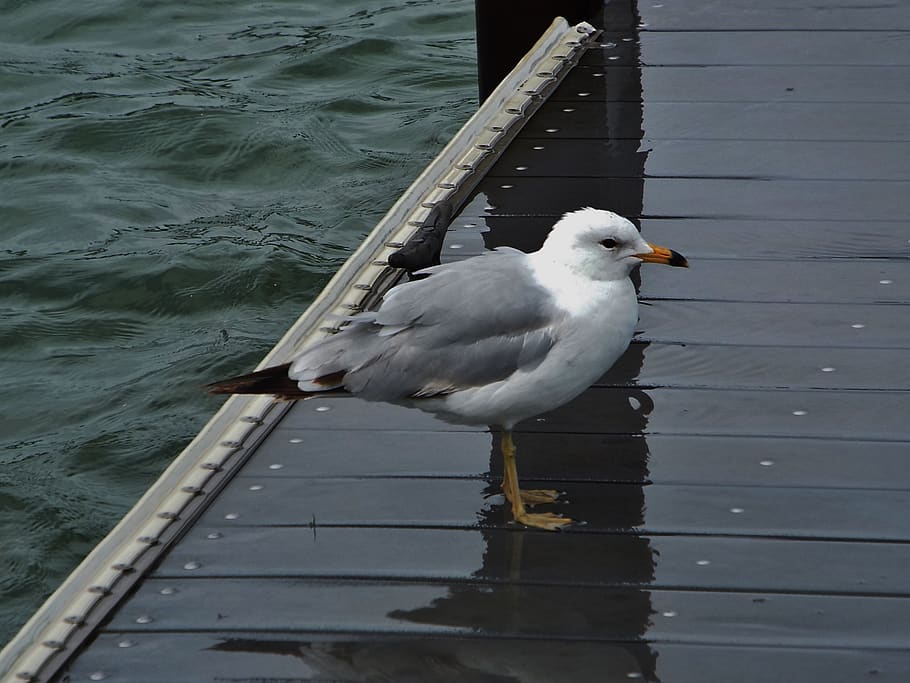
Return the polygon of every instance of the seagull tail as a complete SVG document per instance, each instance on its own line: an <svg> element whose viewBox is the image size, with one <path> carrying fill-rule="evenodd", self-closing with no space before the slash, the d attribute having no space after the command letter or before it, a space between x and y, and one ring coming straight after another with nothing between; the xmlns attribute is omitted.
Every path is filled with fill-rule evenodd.
<svg viewBox="0 0 910 683"><path fill-rule="evenodd" d="M296 380L291 379L288 375L290 363L286 363L281 365L270 367L251 373L230 378L207 385L208 393L219 394L271 394L285 400L303 399L312 396L316 392L307 392L300 389Z"/></svg>

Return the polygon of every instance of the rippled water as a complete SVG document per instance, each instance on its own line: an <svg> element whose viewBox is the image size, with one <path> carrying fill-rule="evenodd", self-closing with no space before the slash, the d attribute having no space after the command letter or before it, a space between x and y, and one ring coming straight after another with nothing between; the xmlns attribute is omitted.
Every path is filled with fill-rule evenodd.
<svg viewBox="0 0 910 683"><path fill-rule="evenodd" d="M14 0L0 5L0 402L0 643L5 642L198 430L220 402L199 389L205 382L251 367L260 359L400 193L477 106L471 1L394 3L354 0L246 3L233 0L63 2L59 0Z"/></svg>

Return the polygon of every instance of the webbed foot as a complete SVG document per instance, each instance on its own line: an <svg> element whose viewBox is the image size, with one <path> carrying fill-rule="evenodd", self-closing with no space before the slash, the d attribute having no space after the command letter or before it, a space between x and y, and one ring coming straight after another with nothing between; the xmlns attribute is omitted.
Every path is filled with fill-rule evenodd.
<svg viewBox="0 0 910 683"><path fill-rule="evenodd" d="M564 526L575 522L570 518L552 513L526 513L515 515L515 521L527 526L551 531L555 531L560 529Z"/></svg>

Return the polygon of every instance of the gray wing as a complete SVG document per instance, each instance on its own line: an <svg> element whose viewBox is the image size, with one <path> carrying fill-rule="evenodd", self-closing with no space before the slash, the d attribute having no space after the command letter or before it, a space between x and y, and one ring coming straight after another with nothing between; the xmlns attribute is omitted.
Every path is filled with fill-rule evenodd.
<svg viewBox="0 0 910 683"><path fill-rule="evenodd" d="M525 266L526 255L511 249L494 251L472 259L427 269L428 277L391 288L377 311L356 315L350 327L303 353L293 362L290 373L304 391L343 387L366 398L390 401L443 394L502 380L521 368L530 369L539 363L556 342L555 318L558 313L548 292L535 282Z"/></svg>

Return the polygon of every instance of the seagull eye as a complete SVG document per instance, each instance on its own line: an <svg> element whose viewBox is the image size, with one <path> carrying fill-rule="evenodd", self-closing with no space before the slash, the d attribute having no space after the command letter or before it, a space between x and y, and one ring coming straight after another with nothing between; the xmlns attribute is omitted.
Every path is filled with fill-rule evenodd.
<svg viewBox="0 0 910 683"><path fill-rule="evenodd" d="M613 248L617 246L617 241L611 238L606 238L599 243L607 249Z"/></svg>

